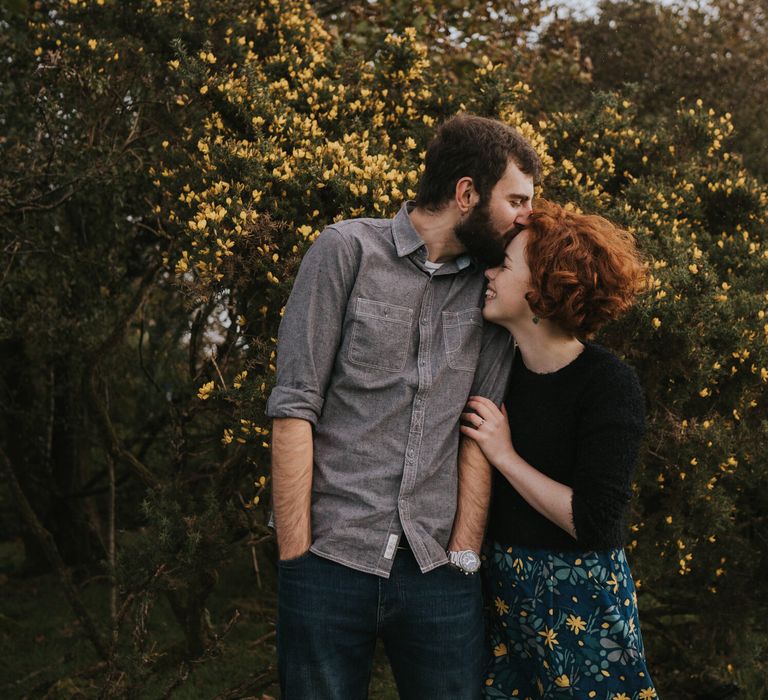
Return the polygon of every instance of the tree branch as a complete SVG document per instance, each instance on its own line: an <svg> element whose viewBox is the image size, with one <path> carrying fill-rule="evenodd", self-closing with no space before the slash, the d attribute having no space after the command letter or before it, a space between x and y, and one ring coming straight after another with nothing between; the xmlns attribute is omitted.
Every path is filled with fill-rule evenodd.
<svg viewBox="0 0 768 700"><path fill-rule="evenodd" d="M49 531L42 525L21 488L13 468L4 451L0 448L0 468L4 473L11 491L24 521L38 541L48 561L58 576L61 583L66 597L69 603L100 658L108 660L108 648L102 639L94 621L81 600L73 584L68 570Z"/></svg>

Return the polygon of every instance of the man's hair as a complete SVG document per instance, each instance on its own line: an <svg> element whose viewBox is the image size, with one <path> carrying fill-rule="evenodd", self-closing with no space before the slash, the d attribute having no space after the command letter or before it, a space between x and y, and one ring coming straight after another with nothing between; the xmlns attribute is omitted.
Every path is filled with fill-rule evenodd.
<svg viewBox="0 0 768 700"><path fill-rule="evenodd" d="M457 181L464 177L470 177L480 196L481 204L487 202L494 187L504 174L511 160L523 173L532 177L534 183L539 183L541 172L541 161L531 145L517 130L497 120L466 114L462 114L449 119L440 126L426 153L424 172L420 181L416 202L418 207L434 210L442 208L454 195Z"/></svg>
<svg viewBox="0 0 768 700"><path fill-rule="evenodd" d="M633 235L599 216L575 213L543 200L536 200L527 228L529 233L525 254L531 277L531 291L525 295L529 305L537 316L552 320L565 330L581 337L588 337L607 322L617 318L631 307L637 294L646 289L647 273L636 247Z"/></svg>

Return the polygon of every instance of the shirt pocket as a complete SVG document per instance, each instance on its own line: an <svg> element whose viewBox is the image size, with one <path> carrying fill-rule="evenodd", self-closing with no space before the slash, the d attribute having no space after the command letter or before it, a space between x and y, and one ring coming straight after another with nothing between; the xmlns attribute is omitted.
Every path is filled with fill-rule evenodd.
<svg viewBox="0 0 768 700"><path fill-rule="evenodd" d="M407 360L410 341L413 310L409 308L361 298L356 299L352 334L348 351L348 357L351 363L398 373L403 370Z"/></svg>
<svg viewBox="0 0 768 700"><path fill-rule="evenodd" d="M477 307L455 312L442 312L444 342L448 365L453 369L467 371L475 371L482 341L482 310Z"/></svg>

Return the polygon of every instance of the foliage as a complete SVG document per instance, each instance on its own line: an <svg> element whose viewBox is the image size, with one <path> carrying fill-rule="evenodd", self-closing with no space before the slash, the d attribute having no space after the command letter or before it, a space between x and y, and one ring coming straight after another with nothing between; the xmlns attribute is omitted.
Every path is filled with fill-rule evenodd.
<svg viewBox="0 0 768 700"><path fill-rule="evenodd" d="M731 0L713 0L706 2L679 0L673 3L657 3L650 0L602 0L595 18L552 23L545 34L543 44L552 49L562 50L572 46L590 78L579 87L572 82L573 74L566 70L554 71L550 61L545 60L539 70L549 69L549 77L554 79L546 91L549 109L566 109L589 102L591 90L625 90L627 84L633 84L638 109L648 125L674 113L679 97L685 97L692 102L699 98L720 113L731 113L736 132L730 146L741 154L753 173L768 176L768 163L763 145L768 135L768 84L765 79L768 68L768 6L765 1Z"/></svg>
<svg viewBox="0 0 768 700"><path fill-rule="evenodd" d="M362 9L366 23L349 32L356 10L317 3L326 20L301 0L126 0L37 2L24 22L10 15L14 79L2 88L19 118L3 142L7 165L0 184L3 217L2 331L16 363L39 381L54 358L80 358L59 393L85 403L84 416L66 416L78 426L83 485L105 484L110 460L117 465L120 525L137 530L114 570L126 600L165 595L187 637L188 655L198 659L217 644L217 625L207 623L206 606L222 558L248 534L263 536L270 436L263 406L274 379L274 343L282 310L301 256L327 222L355 216L389 216L414 193L427 141L440 120L461 110L500 117L530 137L545 162L544 196L610 217L635 232L652 274L651 290L627 319L607 329L601 338L638 368L647 392L649 436L639 475L630 549L652 669L661 690L683 699L734 682L748 691L760 687L766 641L751 611L726 604L735 596L752 599L766 573L762 447L766 440L766 220L768 209L764 187L734 150L732 118L695 99L678 101L661 116L648 111L643 93L589 95L583 88L590 75L578 34L560 22L542 41L560 41L549 65L535 49L518 60L511 51L542 16L536 2L516 6L480 56L473 38L493 25L492 5L464 22L455 5L426 6L418 29L405 26L407 3ZM21 405L23 393L6 371L4 383L25 444L43 445L51 387L43 386L38 401ZM139 659L114 658L110 671L114 693L125 692L148 672ZM30 491L46 482L47 452L39 447L40 460L12 461L36 476ZM92 510L110 510L103 495ZM21 86L32 81L36 103Z"/></svg>

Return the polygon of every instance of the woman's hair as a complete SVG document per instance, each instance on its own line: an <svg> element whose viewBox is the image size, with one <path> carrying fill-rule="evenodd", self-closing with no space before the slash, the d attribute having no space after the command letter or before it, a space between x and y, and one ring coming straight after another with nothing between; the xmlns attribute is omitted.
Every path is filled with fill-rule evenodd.
<svg viewBox="0 0 768 700"><path fill-rule="evenodd" d="M588 337L610 320L616 319L631 307L637 294L646 288L647 272L636 248L633 235L599 216L576 213L544 200L537 200L528 225L529 235L525 256L531 275L531 291L526 294L527 303L537 316L552 320L565 330L581 337Z"/></svg>

